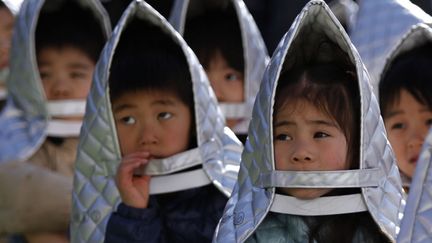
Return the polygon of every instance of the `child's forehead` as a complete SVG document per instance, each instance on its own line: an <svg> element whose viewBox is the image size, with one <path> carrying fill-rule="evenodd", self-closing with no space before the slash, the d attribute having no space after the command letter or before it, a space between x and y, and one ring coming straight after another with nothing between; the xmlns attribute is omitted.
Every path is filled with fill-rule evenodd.
<svg viewBox="0 0 432 243"><path fill-rule="evenodd" d="M119 99L114 100L113 103L121 99L127 98L136 99L148 99L161 100L165 100L180 101L180 97L174 91L159 89L149 88L145 88L147 89L140 89L125 91L119 96Z"/></svg>
<svg viewBox="0 0 432 243"><path fill-rule="evenodd" d="M38 66L62 66L70 68L79 68L92 69L95 65L94 61L85 52L78 48L71 46L64 46L60 47L52 46L45 46L40 49L37 53Z"/></svg>

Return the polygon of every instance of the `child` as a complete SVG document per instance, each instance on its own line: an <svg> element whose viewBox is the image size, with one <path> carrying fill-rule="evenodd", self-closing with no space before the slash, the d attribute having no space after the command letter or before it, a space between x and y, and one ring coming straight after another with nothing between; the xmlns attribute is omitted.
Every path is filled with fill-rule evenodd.
<svg viewBox="0 0 432 243"><path fill-rule="evenodd" d="M218 6L211 6L211 1L187 1L188 5L176 10L183 13L184 35L185 39L197 55L207 74L221 107L227 119L227 126L231 128L244 143L253 105L265 67L269 59L262 38L254 21L244 4L240 1L226 1Z"/></svg>
<svg viewBox="0 0 432 243"><path fill-rule="evenodd" d="M430 189L432 185L432 178L431 153L430 153L432 145L432 133L429 131L428 135L427 135L421 152L410 185L410 192L408 196L406 205L401 223L401 229L396 242L430 242L432 239L431 229L429 226L432 222L432 217L430 213ZM424 28L425 33L430 33L430 28Z"/></svg>
<svg viewBox="0 0 432 243"><path fill-rule="evenodd" d="M5 84L9 71L9 51L11 43L13 26L14 22L14 17L11 11L6 4L2 1L0 1L0 112L4 105L4 101L6 98L6 89Z"/></svg>
<svg viewBox="0 0 432 243"><path fill-rule="evenodd" d="M86 114L83 126L86 133L82 133L77 161L76 184L74 196L74 221L72 229L73 240L101 241L100 232L105 233L105 242L210 242L215 228L234 184L238 169L242 145L228 128L224 127L224 120L204 73L196 58L178 34L164 18L142 0L131 3L124 13L96 68L95 82L88 101L91 107ZM89 173L88 168L95 168ZM94 227L89 226L89 219ZM115 177L116 188L113 183Z"/></svg>
<svg viewBox="0 0 432 243"><path fill-rule="evenodd" d="M1 129L0 136L0 158L1 198L9 198L0 206L0 233L23 234L28 242L61 242L68 241L68 232L70 217L72 178L79 132L84 109L85 100L91 83L94 67L104 43L110 32L110 27L107 15L98 1L88 1L84 4L73 1L53 1L24 1L18 16L11 56L11 71L8 84L10 98L0 118Z"/></svg>
<svg viewBox="0 0 432 243"><path fill-rule="evenodd" d="M432 73L429 68L432 64L432 40L430 27L421 24L413 27L410 31L400 42L392 52L385 67L379 87L379 97L381 112L383 117L389 140L395 152L399 169L404 182L404 186L408 189L416 167L417 162L423 142L432 123L432 85L430 81L432 78Z"/></svg>
<svg viewBox="0 0 432 243"><path fill-rule="evenodd" d="M360 59L340 24L323 1L311 1L305 7L279 45L268 67L256 101L248 140L243 155L237 185L229 200L214 237L214 242L389 242L395 240L400 219L399 215L403 209L402 191L399 174L383 131L384 127L379 118L378 109L369 87L367 76Z"/></svg>

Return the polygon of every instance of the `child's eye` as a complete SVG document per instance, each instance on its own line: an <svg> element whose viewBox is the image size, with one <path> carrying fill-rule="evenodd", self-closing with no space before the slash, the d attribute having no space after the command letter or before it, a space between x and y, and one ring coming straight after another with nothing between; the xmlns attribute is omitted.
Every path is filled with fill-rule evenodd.
<svg viewBox="0 0 432 243"><path fill-rule="evenodd" d="M158 119L162 120L166 120L170 119L173 115L172 113L168 112L162 112L158 114Z"/></svg>
<svg viewBox="0 0 432 243"><path fill-rule="evenodd" d="M123 123L129 125L135 124L136 122L135 118L134 118L130 116L125 116L127 117L124 117L120 119L122 122Z"/></svg>
<svg viewBox="0 0 432 243"><path fill-rule="evenodd" d="M323 132L317 132L314 134L314 138L323 138L331 136L330 135Z"/></svg>
<svg viewBox="0 0 432 243"><path fill-rule="evenodd" d="M225 75L225 79L229 81L234 81L239 79L238 75L237 75L233 73L229 73Z"/></svg>
<svg viewBox="0 0 432 243"><path fill-rule="evenodd" d="M391 128L392 129L404 129L406 127L404 123L396 123L392 125Z"/></svg>
<svg viewBox="0 0 432 243"><path fill-rule="evenodd" d="M70 74L71 78L76 79L80 78L84 78L87 76L83 73L79 72L73 72Z"/></svg>
<svg viewBox="0 0 432 243"><path fill-rule="evenodd" d="M428 126L432 126L432 117L431 119L427 119L426 124Z"/></svg>
<svg viewBox="0 0 432 243"><path fill-rule="evenodd" d="M47 72L40 72L40 76L42 80L44 79L48 79L50 76L51 75Z"/></svg>
<svg viewBox="0 0 432 243"><path fill-rule="evenodd" d="M293 139L288 135L286 134L280 134L275 136L275 140L284 141L288 141Z"/></svg>

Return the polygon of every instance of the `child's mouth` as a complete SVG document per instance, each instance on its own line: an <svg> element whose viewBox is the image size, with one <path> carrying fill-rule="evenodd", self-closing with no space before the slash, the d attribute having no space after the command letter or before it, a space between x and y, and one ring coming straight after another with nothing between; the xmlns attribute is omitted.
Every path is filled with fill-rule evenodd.
<svg viewBox="0 0 432 243"><path fill-rule="evenodd" d="M409 161L410 164L416 164L418 159L418 156L411 158Z"/></svg>

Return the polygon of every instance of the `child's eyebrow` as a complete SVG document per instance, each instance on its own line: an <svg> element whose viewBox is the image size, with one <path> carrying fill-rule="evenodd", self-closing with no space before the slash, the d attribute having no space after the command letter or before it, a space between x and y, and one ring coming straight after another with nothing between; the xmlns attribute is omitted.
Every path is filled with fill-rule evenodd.
<svg viewBox="0 0 432 243"><path fill-rule="evenodd" d="M175 106L176 104L175 102L169 99L159 99L161 100L156 100L151 103L153 105L164 105Z"/></svg>
<svg viewBox="0 0 432 243"><path fill-rule="evenodd" d="M386 114L384 118L388 119L389 118L393 117L397 115L399 115L405 113L401 110L395 110L397 111L392 111L387 114L387 116Z"/></svg>
<svg viewBox="0 0 432 243"><path fill-rule="evenodd" d="M325 120L307 120L306 123L311 124L322 125L334 127L338 127L337 126L333 121Z"/></svg>
<svg viewBox="0 0 432 243"><path fill-rule="evenodd" d="M135 105L129 104L121 104L117 106L112 107L114 108L113 111L114 113L122 111L122 110L136 107Z"/></svg>
<svg viewBox="0 0 432 243"><path fill-rule="evenodd" d="M287 126L294 126L295 124L295 123L290 121L284 120L280 121L279 121L274 124L274 127Z"/></svg>
<svg viewBox="0 0 432 243"><path fill-rule="evenodd" d="M322 125L334 127L338 127L337 126L334 122L325 120L306 120L306 124L318 125ZM285 126L294 126L297 124L294 122L285 120L281 120L283 121L277 122L275 123L274 127Z"/></svg>
<svg viewBox="0 0 432 243"><path fill-rule="evenodd" d="M74 69L84 69L86 70L91 69L91 66L87 64L79 63L72 63L68 64L68 67Z"/></svg>

